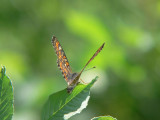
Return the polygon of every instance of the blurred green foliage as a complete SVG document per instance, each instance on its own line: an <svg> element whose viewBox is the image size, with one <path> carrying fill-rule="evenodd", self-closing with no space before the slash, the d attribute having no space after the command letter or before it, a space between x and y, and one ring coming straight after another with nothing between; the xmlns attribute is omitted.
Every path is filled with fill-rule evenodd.
<svg viewBox="0 0 160 120"><path fill-rule="evenodd" d="M99 1L95 0L90 0L86 1L82 0L60 0L48 0L44 1L40 0L25 1L21 0L0 0L0 64L5 65L7 69L7 73L13 81L15 96L15 109L14 120L22 120L23 117L26 120L39 120L40 112L41 108L47 99L49 95L66 87L66 84L56 64L56 56L51 44L51 38L53 34L58 38L66 53L73 71L80 71L81 69L87 61L103 42L106 42L105 48L102 51L88 67L97 66L96 70L87 71L87 74L82 76L83 80L86 81L87 76L92 75L91 79L98 75L100 79L98 81L95 85L99 82L103 82L103 90L101 86L91 92L91 97L88 108L84 110L81 114L74 117L73 119L90 119L95 116L106 115L110 115L121 120L144 120L159 119L160 117L159 110L160 112L160 70L160 36L159 32L160 28L160 1L154 0L103 0ZM94 71L102 74L93 74ZM96 92L101 89L103 91Z"/></svg>

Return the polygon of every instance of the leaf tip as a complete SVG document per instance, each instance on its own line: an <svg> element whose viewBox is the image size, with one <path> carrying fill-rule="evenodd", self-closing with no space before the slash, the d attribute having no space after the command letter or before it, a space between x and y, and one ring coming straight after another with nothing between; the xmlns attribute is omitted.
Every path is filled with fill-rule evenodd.
<svg viewBox="0 0 160 120"><path fill-rule="evenodd" d="M0 74L0 78L4 75L5 75L6 70L5 66L2 66L1 69Z"/></svg>
<svg viewBox="0 0 160 120"><path fill-rule="evenodd" d="M91 120L117 120L117 119L109 115L105 116L100 116L92 118Z"/></svg>
<svg viewBox="0 0 160 120"><path fill-rule="evenodd" d="M97 81L98 77L97 75L90 83L92 85Z"/></svg>

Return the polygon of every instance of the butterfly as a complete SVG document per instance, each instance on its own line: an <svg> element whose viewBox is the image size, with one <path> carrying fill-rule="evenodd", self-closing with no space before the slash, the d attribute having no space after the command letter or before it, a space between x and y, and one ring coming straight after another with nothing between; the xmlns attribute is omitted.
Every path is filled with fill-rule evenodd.
<svg viewBox="0 0 160 120"><path fill-rule="evenodd" d="M80 77L82 73L86 67L98 54L103 48L105 44L104 42L100 47L90 59L79 73L73 72L72 71L69 64L68 60L64 51L62 47L59 42L55 36L53 36L52 39L52 43L56 53L57 57L57 62L58 66L62 73L64 78L66 81L68 85L67 88L67 92L69 93L73 92L72 91L76 86L79 82Z"/></svg>

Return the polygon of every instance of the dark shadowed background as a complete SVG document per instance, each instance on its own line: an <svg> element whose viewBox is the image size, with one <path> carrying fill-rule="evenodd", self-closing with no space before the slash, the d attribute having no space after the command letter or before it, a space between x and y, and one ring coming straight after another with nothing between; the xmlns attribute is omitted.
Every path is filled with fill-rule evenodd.
<svg viewBox="0 0 160 120"><path fill-rule="evenodd" d="M13 82L14 88L14 106L15 110L13 120L40 120L40 116L41 108L49 95L60 90L64 89L67 85L57 66L56 61L57 58L51 43L52 34L56 36L64 49L70 63L72 71L79 72L93 54L102 44L104 42L106 43L104 48L101 52L91 63L87 68L95 66L98 68L82 73L82 79L87 83L97 76L99 76L98 80L91 91L91 98L87 108L80 114L75 116L70 120L88 120L95 116L110 115L120 120L156 120L160 118L160 60L160 0L86 0L34 0L30 1L18 0L0 0L0 65L5 65L7 70L7 74Z"/></svg>

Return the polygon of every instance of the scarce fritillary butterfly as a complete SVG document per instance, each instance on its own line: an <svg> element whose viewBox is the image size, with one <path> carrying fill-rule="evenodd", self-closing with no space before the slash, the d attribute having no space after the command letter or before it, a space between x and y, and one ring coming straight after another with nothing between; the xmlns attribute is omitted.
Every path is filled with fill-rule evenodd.
<svg viewBox="0 0 160 120"><path fill-rule="evenodd" d="M95 57L100 52L104 46L105 43L101 44L103 45L101 46L100 47L90 59L87 63L79 73L73 72L72 72L68 61L66 55L59 42L55 36L53 36L52 39L52 43L56 53L57 57L57 62L58 66L60 69L68 85L67 90L68 93L71 93L72 91L79 82L79 79L82 73L86 67Z"/></svg>

